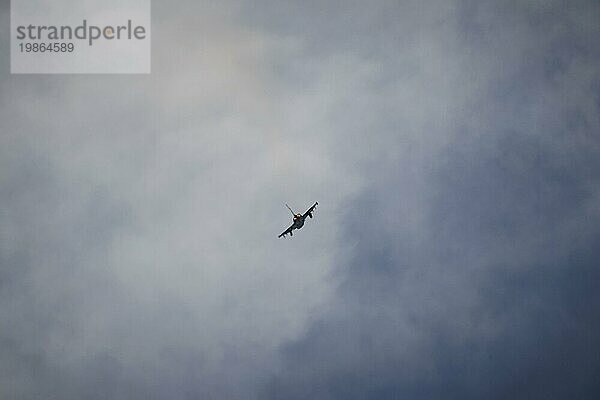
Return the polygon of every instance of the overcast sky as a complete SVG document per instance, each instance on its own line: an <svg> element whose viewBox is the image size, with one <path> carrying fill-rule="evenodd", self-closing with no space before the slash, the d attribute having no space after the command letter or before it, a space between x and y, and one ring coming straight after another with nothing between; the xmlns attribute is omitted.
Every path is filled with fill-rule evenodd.
<svg viewBox="0 0 600 400"><path fill-rule="evenodd" d="M0 2L0 245L0 399L596 399L600 394L600 3L596 1L289 1L153 2L151 75L10 75L8 0ZM276 239L291 221L285 202L300 212L318 200L317 214L291 239Z"/></svg>

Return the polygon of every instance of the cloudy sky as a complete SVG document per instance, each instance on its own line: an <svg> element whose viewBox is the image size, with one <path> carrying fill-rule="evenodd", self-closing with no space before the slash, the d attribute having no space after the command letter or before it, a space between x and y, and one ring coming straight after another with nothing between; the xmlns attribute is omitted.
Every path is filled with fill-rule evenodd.
<svg viewBox="0 0 600 400"><path fill-rule="evenodd" d="M10 75L8 0L0 5L0 238L0 399L596 399L600 393L600 5L595 1L449 1L205 1L153 2L151 75ZM290 241L276 238L291 223L285 202L300 211L319 200L316 216Z"/></svg>

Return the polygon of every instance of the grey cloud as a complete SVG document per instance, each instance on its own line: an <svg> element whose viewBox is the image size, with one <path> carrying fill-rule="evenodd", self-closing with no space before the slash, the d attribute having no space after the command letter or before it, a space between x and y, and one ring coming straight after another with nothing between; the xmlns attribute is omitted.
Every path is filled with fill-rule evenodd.
<svg viewBox="0 0 600 400"><path fill-rule="evenodd" d="M597 5L592 2L297 2L245 2L153 4L153 72L152 76L10 76L7 56L0 59L0 207L0 397L13 398L462 398L596 398L598 363L598 258L599 98ZM321 204L317 218L291 242L275 240L288 221L284 201L298 208L315 200ZM0 50L8 50L7 36L0 37ZM2 26L8 25L7 9L2 10Z"/></svg>
<svg viewBox="0 0 600 400"><path fill-rule="evenodd" d="M153 13L165 16L155 24L154 71L151 76L9 76L9 57L2 56L1 97L0 195L1 326L0 398L248 398L272 368L277 344L298 334L312 309L327 298L330 285L325 279L332 251L327 248L307 255L305 249L330 242L329 224L315 225L315 236L303 236L285 248L276 236L290 220L283 203L297 201L299 209L336 176L318 169L328 158L326 149L319 150L323 161L314 154L300 154L300 159L313 161L307 170L279 153L292 154L292 142L310 138L287 139L281 135L290 122L277 122L275 116L282 113L276 100L266 95L273 82L261 73L263 53L279 48L278 42L257 34L250 37L228 21L227 3L212 10L188 6L189 13L158 6ZM333 205L346 190L317 198ZM187 40L178 34L184 23L189 29ZM9 25L7 12L2 13L2 27ZM8 50L8 39L3 35L0 48ZM298 268L302 259L309 260L308 267Z"/></svg>

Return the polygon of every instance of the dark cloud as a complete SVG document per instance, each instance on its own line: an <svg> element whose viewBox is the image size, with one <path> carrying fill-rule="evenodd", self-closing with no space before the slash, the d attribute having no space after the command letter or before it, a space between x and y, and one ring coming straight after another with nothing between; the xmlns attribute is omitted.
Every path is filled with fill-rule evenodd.
<svg viewBox="0 0 600 400"><path fill-rule="evenodd" d="M384 187L372 187L373 194L366 195L348 214L354 221L348 228L348 239L357 242L355 259L339 269L344 278L334 310L314 324L304 338L285 347L282 352L285 366L266 391L273 398L497 398L596 398L599 388L595 378L600 368L600 343L597 338L600 327L600 298L595 283L600 277L597 265L600 215L588 194L600 176L582 176L579 182L557 180L552 166L539 166L537 159L549 155L541 145L518 149L515 134L508 134L507 147L469 144L475 152L452 154L452 164L444 164L441 174L446 179L431 206L431 232L416 246L412 237L381 235L381 229L390 221L379 218L359 218L359 209L373 209L373 199L399 185L392 177ZM523 165L517 172L504 165L507 159Z"/></svg>
<svg viewBox="0 0 600 400"><path fill-rule="evenodd" d="M337 267L342 282L332 309L313 323L304 337L281 348L283 367L263 392L272 399L519 398L597 398L600 388L595 377L600 371L600 298L595 283L599 278L600 210L598 204L600 173L599 111L597 94L599 57L590 36L598 37L598 29L577 21L586 13L598 13L597 4L489 4L461 3L457 14L462 53L473 67L460 73L480 80L483 88L457 123L441 128L450 139L437 153L422 140L416 140L416 154L373 167L373 182L346 212L345 240L356 245L351 258ZM412 222L416 214L421 222L415 227Z"/></svg>

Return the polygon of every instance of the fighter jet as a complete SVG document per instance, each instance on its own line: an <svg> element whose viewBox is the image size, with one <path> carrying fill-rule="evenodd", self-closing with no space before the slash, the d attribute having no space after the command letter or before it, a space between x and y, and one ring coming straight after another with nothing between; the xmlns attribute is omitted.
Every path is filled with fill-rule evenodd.
<svg viewBox="0 0 600 400"><path fill-rule="evenodd" d="M304 214L296 214L286 203L286 207L289 209L293 216L293 224L286 230L277 237L285 237L289 232L290 236L293 236L293 229L301 229L304 225L305 219L308 215L308 217L313 218L313 212L315 208L318 204L316 201Z"/></svg>

